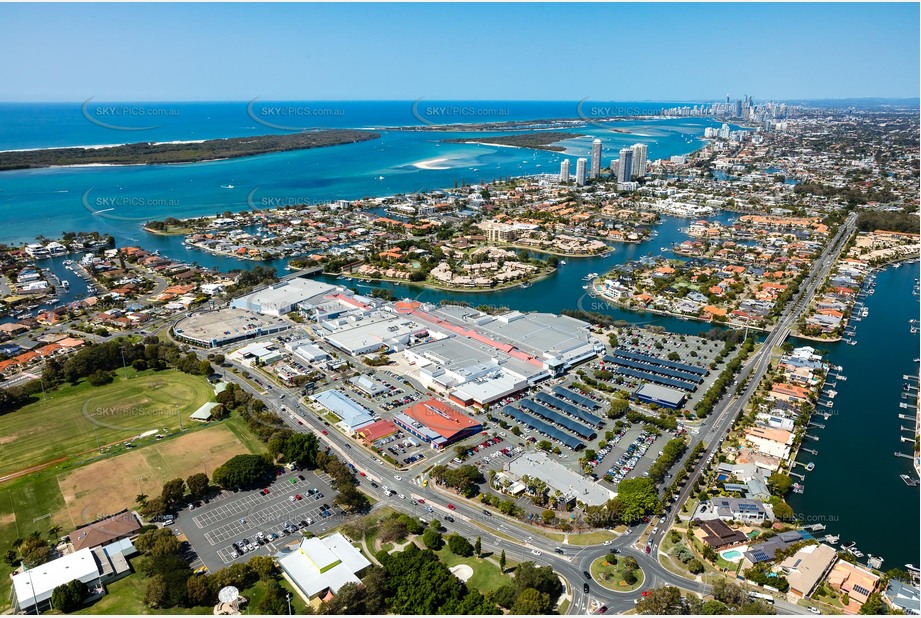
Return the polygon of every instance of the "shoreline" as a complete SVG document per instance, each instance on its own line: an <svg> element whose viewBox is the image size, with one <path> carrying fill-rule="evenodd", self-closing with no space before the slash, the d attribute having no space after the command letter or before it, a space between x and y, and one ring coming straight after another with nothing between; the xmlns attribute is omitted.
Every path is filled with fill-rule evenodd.
<svg viewBox="0 0 921 618"><path fill-rule="evenodd" d="M626 305L607 296L595 289L594 280L589 284L592 295L603 300L612 307L633 313L641 313L643 312L656 314L687 321L694 321L712 325L733 328L738 330L743 329L747 329L764 333L768 333L773 330L773 326L770 328L758 327L731 321L722 322L683 314L674 313L666 310L646 308L642 309L637 309Z"/></svg>
<svg viewBox="0 0 921 618"><path fill-rule="evenodd" d="M528 281L517 281L509 284L497 285L495 287L483 288L477 288L449 287L422 282L414 282L406 280L397 279L368 277L367 275L348 273L337 273L357 280L368 282L381 282L412 286L447 292L453 292L477 294L487 293L491 292L517 288L523 284L532 285L548 278L558 272L559 268L554 268ZM333 276L338 274L323 271L325 275Z"/></svg>

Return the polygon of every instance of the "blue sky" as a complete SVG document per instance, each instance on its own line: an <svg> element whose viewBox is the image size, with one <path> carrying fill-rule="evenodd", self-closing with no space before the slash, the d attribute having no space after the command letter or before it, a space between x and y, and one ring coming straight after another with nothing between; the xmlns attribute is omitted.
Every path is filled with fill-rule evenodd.
<svg viewBox="0 0 921 618"><path fill-rule="evenodd" d="M919 96L919 7L918 3L622 4L313 4L0 4L0 101L80 101L92 96L107 101L208 100L413 100L418 98L464 100L710 100L749 93L760 99L879 97L915 97Z"/></svg>

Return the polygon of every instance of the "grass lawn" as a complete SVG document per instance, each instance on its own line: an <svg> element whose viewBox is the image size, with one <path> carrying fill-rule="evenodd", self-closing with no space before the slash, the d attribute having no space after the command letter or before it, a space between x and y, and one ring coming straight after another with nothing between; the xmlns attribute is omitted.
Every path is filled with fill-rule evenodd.
<svg viewBox="0 0 921 618"><path fill-rule="evenodd" d="M23 538L36 531L45 537L54 524L62 527L59 536L69 532L78 525L133 505L138 489L150 495L158 494L164 481L177 477L184 478L205 468L209 474L219 465L234 455L249 451L222 422L211 426L202 427L158 441L153 440L147 445L115 456L105 457L83 467L69 467L64 464L58 464L13 480L0 485L0 548L7 549L17 538ZM11 583L8 576L12 569L4 563L0 563L0 610L8 604Z"/></svg>
<svg viewBox="0 0 921 618"><path fill-rule="evenodd" d="M512 581L510 577L502 573L498 565L490 560L478 558L474 556L468 558L454 555L447 546L436 552L442 562L449 568L464 563L473 569L473 574L467 582L468 587L473 590L477 590L483 594L491 592Z"/></svg>
<svg viewBox="0 0 921 618"><path fill-rule="evenodd" d="M212 615L213 607L206 607L154 609L148 607L142 602L148 579L142 574L136 572L107 586L108 594L97 602L73 613L79 615L105 614L110 615L160 615L171 614L194 615ZM265 585L261 580L251 587L240 592L249 602L242 612L246 615L256 615L260 613L256 609L265 592ZM305 603L291 588L286 580L279 578L280 586L291 593L292 610L296 613L304 613Z"/></svg>
<svg viewBox="0 0 921 618"><path fill-rule="evenodd" d="M568 536L568 544L578 546L583 546L600 544L607 540L612 540L618 537L615 534L606 530L598 530L588 533L570 533ZM552 540L563 543L566 538L566 534L562 533L545 531L541 529L537 529L538 533Z"/></svg>
<svg viewBox="0 0 921 618"><path fill-rule="evenodd" d="M213 399L213 389L203 377L185 374L175 370L166 370L161 372L145 371L128 380L124 380L124 372L120 372L113 383L98 388L83 381L74 386L66 384L52 392L46 401L39 401L0 417L0 476L96 449L97 443L103 445L128 439L150 430L171 430L178 427L176 403L185 427L190 425L189 416L203 404Z"/></svg>
<svg viewBox="0 0 921 618"><path fill-rule="evenodd" d="M645 577L641 568L635 571L637 578L636 584L628 585L623 582L623 559L619 560L617 565L609 565L606 561L605 557L600 557L591 564L590 571L594 580L607 589L619 592L630 592L640 588L643 584Z"/></svg>

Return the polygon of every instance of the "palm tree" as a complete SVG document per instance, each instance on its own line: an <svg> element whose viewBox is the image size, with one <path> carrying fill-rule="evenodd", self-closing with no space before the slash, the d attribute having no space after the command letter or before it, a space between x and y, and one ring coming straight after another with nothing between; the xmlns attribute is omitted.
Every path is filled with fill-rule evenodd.
<svg viewBox="0 0 921 618"><path fill-rule="evenodd" d="M138 505L142 506L146 505L148 496L149 495L141 493L136 496L135 501Z"/></svg>
<svg viewBox="0 0 921 618"><path fill-rule="evenodd" d="M62 531L62 527L58 525L53 525L49 528L48 535L50 540L54 540L58 539L61 532Z"/></svg>

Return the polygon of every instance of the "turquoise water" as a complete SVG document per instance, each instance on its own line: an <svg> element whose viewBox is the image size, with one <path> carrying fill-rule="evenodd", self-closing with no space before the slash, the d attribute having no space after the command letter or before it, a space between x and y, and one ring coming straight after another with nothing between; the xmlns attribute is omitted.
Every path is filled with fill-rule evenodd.
<svg viewBox="0 0 921 618"><path fill-rule="evenodd" d="M718 124L709 119L640 119L571 129L587 136L565 141L566 153L443 142L447 139L487 139L497 133L453 133L422 131L383 131L381 139L355 144L230 160L178 165L89 167L0 172L0 218L4 223L0 242L26 242L41 234L52 237L66 230L95 230L116 236L120 244L150 243L140 224L151 219L210 215L275 202L308 204L436 189L536 173L558 173L561 159L589 155L592 138L602 138L605 167L621 147L640 142L648 144L650 160L688 153L701 147L704 128ZM154 130L131 132L102 129L81 117L79 105L0 105L0 149L7 149L199 139L278 133L247 117L245 103L179 104L155 104L167 110L175 107L181 114L156 120L163 125ZM356 128L421 124L412 114L410 102L352 103L321 102L314 105L345 109L342 116L310 118L320 126ZM575 102L477 104L509 107L508 116L481 118L445 117L442 122L577 118ZM663 104L647 103L641 111L654 112Z"/></svg>
<svg viewBox="0 0 921 618"><path fill-rule="evenodd" d="M735 550L730 550L722 553L721 555L724 559L729 560L733 560L741 557L743 555L739 551Z"/></svg>

